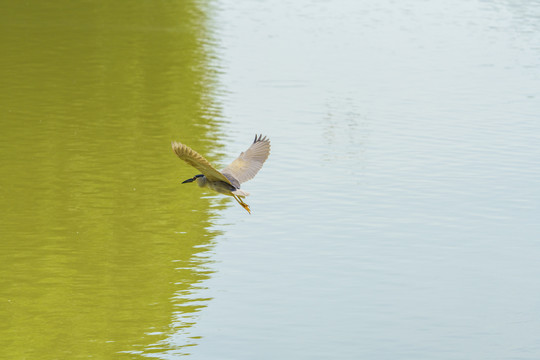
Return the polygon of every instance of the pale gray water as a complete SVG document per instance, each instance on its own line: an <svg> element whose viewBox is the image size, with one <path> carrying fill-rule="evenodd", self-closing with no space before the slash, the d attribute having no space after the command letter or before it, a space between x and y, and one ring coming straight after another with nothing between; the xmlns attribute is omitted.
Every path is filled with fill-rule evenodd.
<svg viewBox="0 0 540 360"><path fill-rule="evenodd" d="M193 328L203 338L191 351L193 359L534 359L540 358L540 224L540 3L524 1L349 1L245 2L221 1L215 13L220 62L226 150L234 154L243 150L254 131L269 135L273 142L271 157L255 181L245 184L254 215L247 217L236 206L226 209L212 256L214 273L202 294L213 298Z"/></svg>

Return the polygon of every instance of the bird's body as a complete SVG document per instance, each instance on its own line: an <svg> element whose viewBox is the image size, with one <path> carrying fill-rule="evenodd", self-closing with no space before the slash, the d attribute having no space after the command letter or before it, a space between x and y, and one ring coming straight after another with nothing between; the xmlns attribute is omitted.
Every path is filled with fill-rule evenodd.
<svg viewBox="0 0 540 360"><path fill-rule="evenodd" d="M216 192L226 195L231 195L231 193L235 194L235 195L244 197L250 194L232 185L232 182L229 178L230 183L222 181L210 181L204 176L196 177L197 186L202 187L207 187Z"/></svg>
<svg viewBox="0 0 540 360"><path fill-rule="evenodd" d="M250 147L239 155L233 162L220 172L214 168L204 157L185 145L177 142L172 142L172 148L179 158L203 173L182 182L187 183L196 181L199 187L207 187L219 193L233 197L250 213L250 207L240 199L250 194L240 189L240 184L253 178L262 167L269 155L270 149L270 141L261 135L256 138Z"/></svg>

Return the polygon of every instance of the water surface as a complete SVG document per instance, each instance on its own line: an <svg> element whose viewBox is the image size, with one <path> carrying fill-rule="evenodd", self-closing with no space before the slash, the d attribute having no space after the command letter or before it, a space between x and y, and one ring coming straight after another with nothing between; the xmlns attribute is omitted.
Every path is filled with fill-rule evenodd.
<svg viewBox="0 0 540 360"><path fill-rule="evenodd" d="M207 32L205 10L202 5L185 1L167 4L132 4L128 7L98 2L79 4L68 2L41 3L11 3L2 13L1 101L0 192L2 211L1 221L0 302L2 359L132 358L137 355L168 352L185 353L183 347L197 342L198 334L189 330L198 311L206 305L208 299L195 291L209 275L207 250L213 246L217 230L211 227L217 209L224 207L195 192L183 192L179 185L181 167L170 148L170 141L181 136L212 158L220 146L216 141L219 104L210 97L215 88L212 78L211 39ZM164 342L169 334L183 334L182 343L172 345Z"/></svg>
<svg viewBox="0 0 540 360"><path fill-rule="evenodd" d="M1 201L0 336L6 359L28 358L291 359L512 359L537 359L540 355L538 342L540 219L540 102L540 5L523 1L394 2L388 1L303 1L287 4L265 1L241 3L223 0L205 4L189 1L118 6L97 3L12 5L2 16L2 68L0 194ZM247 147L256 131L272 138L272 154L259 175L246 185L252 216L231 201L179 182L196 173L176 158L169 148L171 139L186 142L218 165L226 164Z"/></svg>

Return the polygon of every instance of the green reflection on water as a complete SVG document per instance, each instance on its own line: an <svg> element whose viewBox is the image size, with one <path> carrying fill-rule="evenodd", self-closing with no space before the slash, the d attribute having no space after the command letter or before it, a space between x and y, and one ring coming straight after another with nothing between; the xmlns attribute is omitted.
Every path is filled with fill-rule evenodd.
<svg viewBox="0 0 540 360"><path fill-rule="evenodd" d="M182 346L196 343L197 334L189 334L189 328L208 300L196 298L200 282L210 276L207 252L216 233L211 230L213 215L209 200L180 186L179 180L194 175L179 162L170 149L171 139L183 140L208 155L217 137L215 118L219 116L219 106L214 99L212 55L207 28L206 9L198 3L183 0L174 2L114 2L28 1L7 3L0 14L2 54L0 58L0 135L0 175L1 240L0 283L0 344L4 358L116 358L138 354L183 353ZM169 338L175 334L185 338L172 344Z"/></svg>

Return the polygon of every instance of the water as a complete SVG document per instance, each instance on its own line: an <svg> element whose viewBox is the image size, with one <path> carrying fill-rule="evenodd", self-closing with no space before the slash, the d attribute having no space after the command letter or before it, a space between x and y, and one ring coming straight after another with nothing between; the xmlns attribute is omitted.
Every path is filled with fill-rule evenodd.
<svg viewBox="0 0 540 360"><path fill-rule="evenodd" d="M160 6L130 5L129 9L102 4L22 6L3 13L2 55L2 127L0 196L3 210L0 285L2 351L5 359L44 358L276 359L464 359L536 359L540 356L538 311L540 166L540 52L539 3L522 1L442 2L332 2L300 1L293 4L216 1L206 5L184 1ZM256 131L272 139L272 154L256 179L245 184L253 214L249 215L233 201L178 183L196 173L176 159L168 147L171 140L185 141L217 164L224 165L245 149Z"/></svg>

